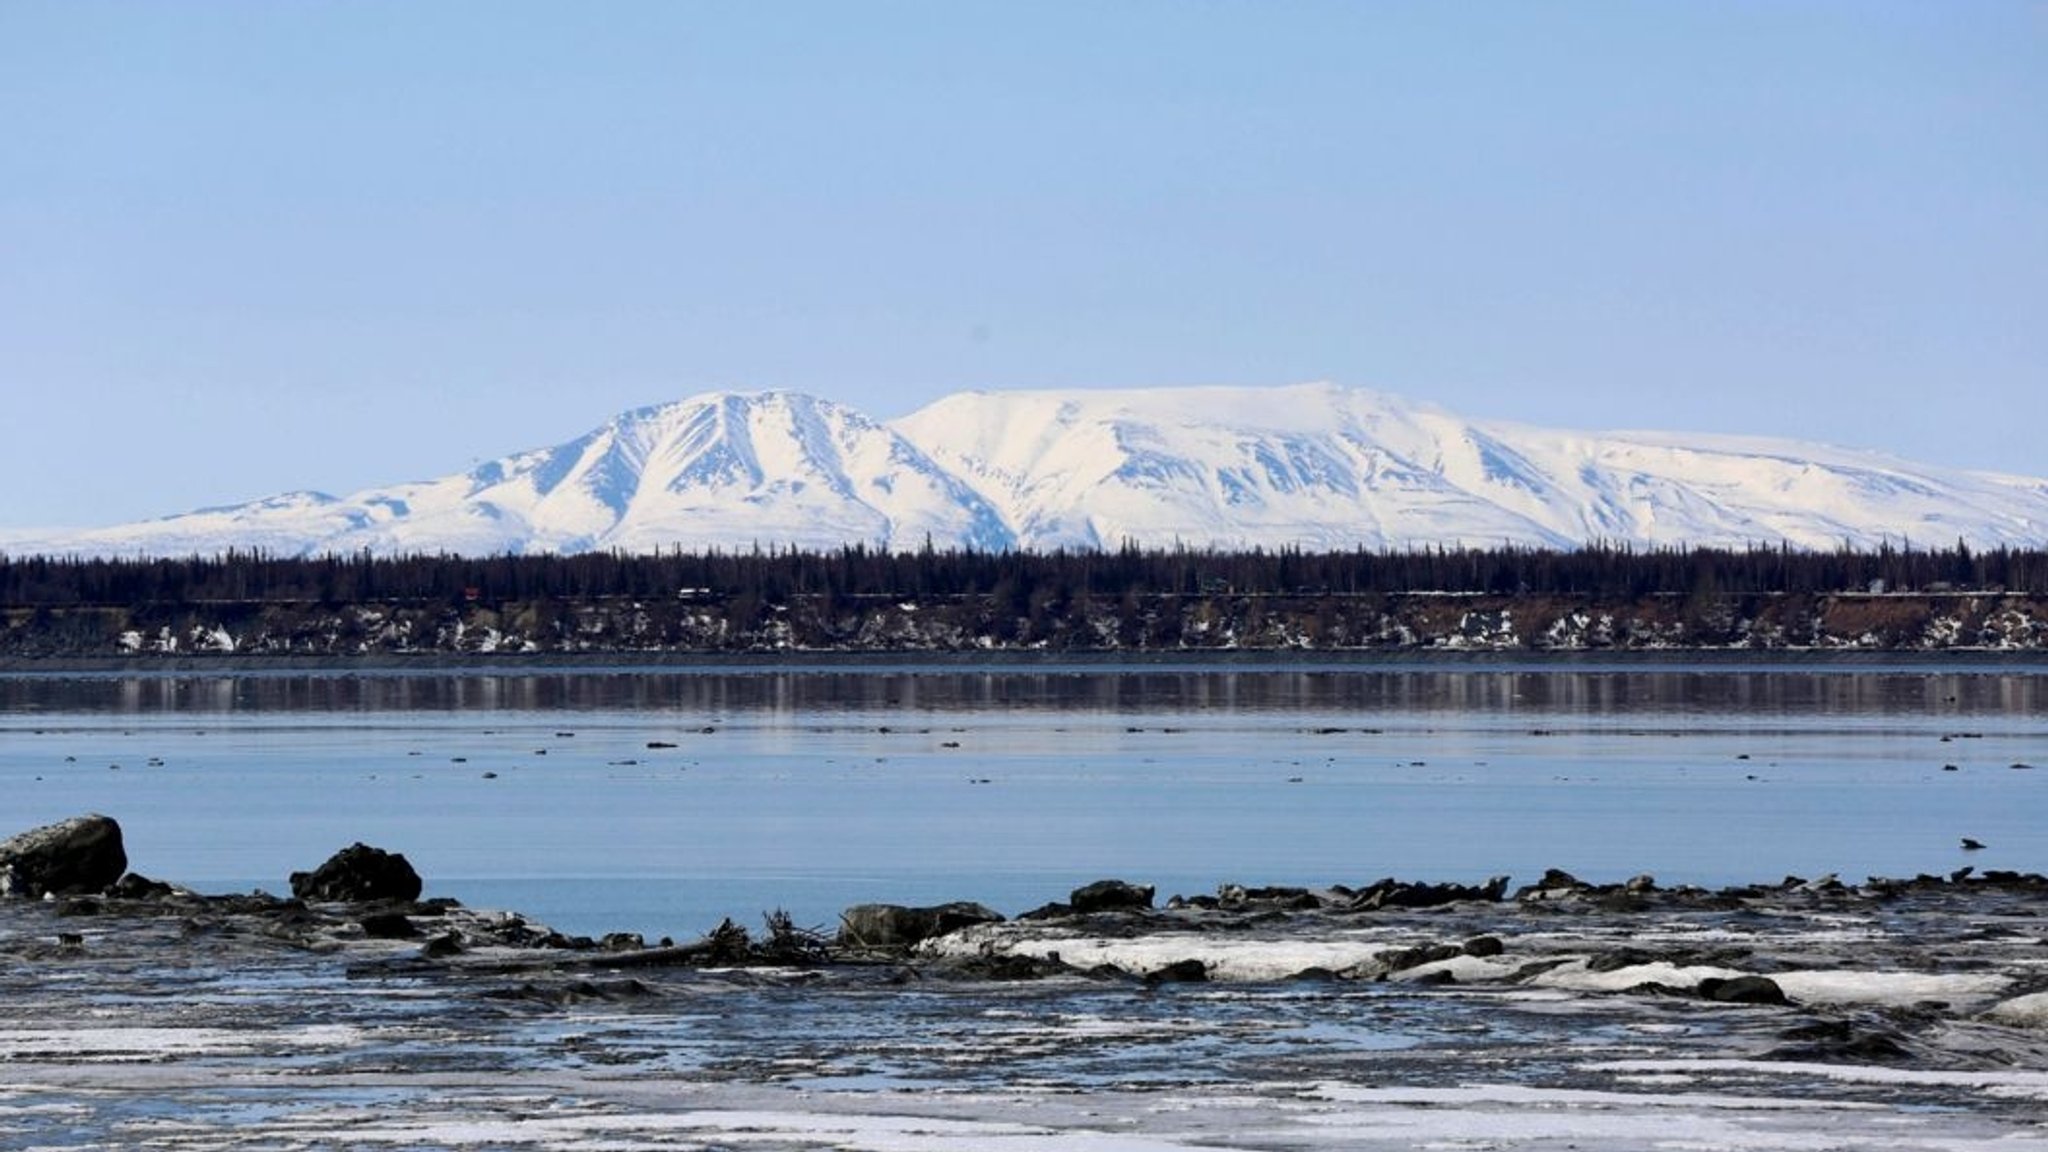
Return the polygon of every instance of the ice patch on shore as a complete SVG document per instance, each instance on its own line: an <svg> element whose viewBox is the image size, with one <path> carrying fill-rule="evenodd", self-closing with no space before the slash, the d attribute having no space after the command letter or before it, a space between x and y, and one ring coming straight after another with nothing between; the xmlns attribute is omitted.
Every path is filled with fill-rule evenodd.
<svg viewBox="0 0 2048 1152"><path fill-rule="evenodd" d="M1338 971L1373 962L1377 954L1393 947L1385 938L1363 938L1363 934L1335 933L1323 938L1292 940L1229 940L1172 933L1119 939L1052 936L1022 937L998 930L972 929L936 939L925 946L930 955L961 960L977 956L990 944L1003 953L1047 959L1054 958L1082 970L1108 964L1139 975L1190 959L1201 960L1212 980L1231 982L1266 982L1282 980L1312 968Z"/></svg>
<svg viewBox="0 0 2048 1152"><path fill-rule="evenodd" d="M1223 1152L1228 1146L1206 1143L1196 1145L1149 1137L1088 1130L1066 1131L1019 1123L879 1114L835 1114L788 1111L699 1111L671 1113L432 1121L414 1125L350 1127L351 1143L434 1147L535 1146L578 1152L646 1147L641 1141L663 1136L710 1137L720 1145L821 1146L844 1152L945 1152L952 1149L1011 1152Z"/></svg>
<svg viewBox="0 0 2048 1152"><path fill-rule="evenodd" d="M1726 1059L1702 1059L1694 1060L1619 1060L1585 1064L1587 1070L1625 1073L1680 1074L1698 1078L1714 1076L1761 1076L1775 1080L1793 1077L1809 1077L1843 1083L1898 1087L1975 1089L2000 1098L2048 1100L2048 1072L1999 1069L1958 1071L1895 1068L1882 1066Z"/></svg>
<svg viewBox="0 0 2048 1152"><path fill-rule="evenodd" d="M1384 1088L1325 1082L1304 1086L1268 1084L1241 1095L1095 1096L1082 1112L1055 1107L1051 1116L1018 1096L948 1095L941 1105L951 1116L844 1110L846 1098L816 1098L817 1109L759 1107L618 1113L580 1110L351 1123L347 1130L352 1146L539 1148L576 1152L666 1148L830 1149L834 1152L1227 1152L1255 1149L1391 1149L1574 1146L1589 1152L1784 1149L1828 1150L1874 1146L1954 1152L2039 1152L2044 1142L1963 1117L1913 1116L1878 1103L1728 1095L1612 1092L1492 1084Z"/></svg>
<svg viewBox="0 0 2048 1152"><path fill-rule="evenodd" d="M1734 969L1710 966L1683 966L1660 962L1632 965L1604 971L1592 971L1586 959L1578 959L1544 972L1529 981L1532 985L1575 991L1622 992L1648 983L1688 989L1694 988L1704 979L1732 979L1747 974Z"/></svg>
<svg viewBox="0 0 2048 1152"><path fill-rule="evenodd" d="M1726 980L1758 974L1738 968L1653 961L1596 971L1593 953L1525 954L1518 948L1490 957L1460 955L1389 971L1385 958L1420 941L1397 941L1379 932L1349 931L1308 939L1229 939L1168 932L1123 939L1021 934L1018 924L979 927L927 942L924 952L937 958L968 959L990 952L1059 960L1081 970L1107 965L1142 976L1191 959L1203 963L1208 979L1219 982L1274 982L1312 970L1366 975L1399 982L1447 978L1460 985L1504 985L1578 993L1624 993L1650 984L1691 991L1708 979ZM1767 973L1791 1002L1812 1005L1908 1006L1932 1000L1966 1007L1997 996L2012 986L2012 978L1994 973L1943 973L1814 969ZM2000 1018L2009 1022L2048 1023L2048 993L2040 999L2020 998ZM1531 961L1561 961L1546 970L1527 972Z"/></svg>
<svg viewBox="0 0 2048 1152"><path fill-rule="evenodd" d="M1944 974L1909 972L1865 972L1830 970L1811 970L1775 973L1770 976L1792 1001L1810 1004L1904 1006L1931 1000L1965 1003L1994 996L2011 985L2010 978L1992 973Z"/></svg>
<svg viewBox="0 0 2048 1152"><path fill-rule="evenodd" d="M2015 997L1992 1006L1985 1014L1988 1018L2003 1024L2035 1028L2048 1027L2048 991Z"/></svg>
<svg viewBox="0 0 2048 1152"><path fill-rule="evenodd" d="M1663 1094L1546 1088L1507 1084L1468 1084L1455 1087L1373 1087L1325 1082L1298 1091L1304 1097L1342 1103L1408 1106L1430 1108L1493 1106L1614 1109L1665 1108L1741 1111L1882 1111L1884 1106L1871 1103L1710 1094Z"/></svg>
<svg viewBox="0 0 2048 1152"><path fill-rule="evenodd" d="M360 1029L344 1025L311 1025L268 1033L219 1028L95 1027L51 1029L0 1029L0 1062L59 1060L65 1062L152 1062L199 1055L247 1054L274 1048L294 1050L347 1047L361 1041Z"/></svg>

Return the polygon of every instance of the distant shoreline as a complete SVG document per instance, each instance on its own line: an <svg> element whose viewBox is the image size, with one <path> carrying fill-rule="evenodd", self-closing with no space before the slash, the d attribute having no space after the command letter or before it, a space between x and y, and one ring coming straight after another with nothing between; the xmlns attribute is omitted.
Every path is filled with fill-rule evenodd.
<svg viewBox="0 0 2048 1152"><path fill-rule="evenodd" d="M184 675L460 673L529 674L557 672L802 671L909 670L927 668L1219 670L1308 669L1326 667L1366 669L1445 668L1596 671L1610 667L1641 671L1659 666L1814 671L1963 667L2048 671L2048 651L1980 649L1896 650L1671 648L1602 651L1368 650L1237 650L1032 652L1028 651L794 651L767 653L622 651L524 654L424 652L414 654L374 653L357 656L292 654L0 657L0 676L65 675Z"/></svg>

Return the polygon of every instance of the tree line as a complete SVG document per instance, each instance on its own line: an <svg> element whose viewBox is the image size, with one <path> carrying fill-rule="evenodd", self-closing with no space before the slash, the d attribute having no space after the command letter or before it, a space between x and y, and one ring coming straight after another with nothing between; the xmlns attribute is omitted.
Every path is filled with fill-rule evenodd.
<svg viewBox="0 0 2048 1152"><path fill-rule="evenodd" d="M1433 593L1631 598L1660 595L1713 598L1879 591L2048 593L2048 549L1972 549L1960 541L1951 548L1811 551L1786 547L1658 548L1600 545L1566 551L1515 547L1337 551L1152 549L1032 552L936 548L894 553L855 545L831 551L767 549L467 557L449 555L285 557L252 550L182 558L0 557L0 605L12 607L115 606L208 602L345 604L685 598L757 600L771 605L802 597L983 597L1040 607L1076 597L1263 595L1360 596Z"/></svg>

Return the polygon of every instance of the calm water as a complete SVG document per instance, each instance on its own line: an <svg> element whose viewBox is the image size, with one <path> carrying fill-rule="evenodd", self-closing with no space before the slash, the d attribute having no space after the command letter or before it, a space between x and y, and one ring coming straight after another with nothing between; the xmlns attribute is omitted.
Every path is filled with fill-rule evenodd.
<svg viewBox="0 0 2048 1152"><path fill-rule="evenodd" d="M285 889L286 875L357 839L406 853L438 895L523 911L569 931L696 935L728 914L747 923L776 906L821 926L851 902L976 899L1015 913L1103 875L1156 883L1163 893L1209 891L1219 883L1363 883L1381 877L1473 881L1504 872L1526 881L1550 865L1606 881L1649 870L1665 883L1723 884L1838 871L1848 879L1978 867L2048 871L2048 669L1309 667L830 669L0 677L0 831L93 810L122 820L135 869L206 890ZM1965 855L1962 835L1991 846Z"/></svg>

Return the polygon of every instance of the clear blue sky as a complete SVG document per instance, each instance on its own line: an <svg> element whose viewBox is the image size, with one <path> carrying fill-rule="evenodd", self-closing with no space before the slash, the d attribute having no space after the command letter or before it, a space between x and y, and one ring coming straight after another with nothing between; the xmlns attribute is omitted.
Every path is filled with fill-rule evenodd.
<svg viewBox="0 0 2048 1152"><path fill-rule="evenodd" d="M568 439L626 408L720 387L805 389L890 418L954 389L1340 381L1434 401L1462 414L1555 425L1784 433L1954 465L2048 473L2048 4L2015 2L1411 3L938 3L922 4L0 2L0 528L112 522L305 487L335 492L445 473L511 450Z"/></svg>

